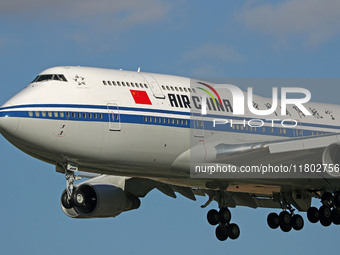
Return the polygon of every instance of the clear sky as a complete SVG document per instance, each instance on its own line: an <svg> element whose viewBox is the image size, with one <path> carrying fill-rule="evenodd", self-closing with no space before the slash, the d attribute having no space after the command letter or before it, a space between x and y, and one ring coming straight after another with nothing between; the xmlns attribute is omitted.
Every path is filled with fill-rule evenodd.
<svg viewBox="0 0 340 255"><path fill-rule="evenodd" d="M44 69L59 65L75 65L136 70L140 67L142 71L180 75L189 77L270 78L339 78L340 1L336 0L219 1L155 0L72 0L0 0L0 104L21 90ZM299 254L320 254L337 252L338 238L340 226L323 227L319 224L309 224L304 212L305 226L303 230L286 233L268 228L266 221L267 214L276 210L241 208L232 209L232 221L238 223L241 229L241 237L235 241L220 242L214 236L215 229L206 222L206 211L217 206L215 202L205 209L200 208L207 198L193 202L180 196L175 200L153 190L142 202L141 208L110 219L74 220L64 215L58 202L65 185L64 176L55 172L54 167L26 155L0 137L1 172L0 248L1 254L60 254L64 252L72 254L239 254L265 254L285 254L290 251ZM310 87L313 101L338 103L339 84L333 83L327 87L321 82ZM264 93L264 88L258 86L254 92ZM313 201L316 206L320 205L319 201Z"/></svg>

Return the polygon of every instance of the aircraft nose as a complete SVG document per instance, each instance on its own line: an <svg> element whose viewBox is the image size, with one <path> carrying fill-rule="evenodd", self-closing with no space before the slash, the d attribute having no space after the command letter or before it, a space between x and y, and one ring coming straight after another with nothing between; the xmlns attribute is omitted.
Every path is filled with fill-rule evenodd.
<svg viewBox="0 0 340 255"><path fill-rule="evenodd" d="M2 135L7 136L13 134L17 131L19 125L20 119L19 117L12 117L4 112L0 112L0 131Z"/></svg>

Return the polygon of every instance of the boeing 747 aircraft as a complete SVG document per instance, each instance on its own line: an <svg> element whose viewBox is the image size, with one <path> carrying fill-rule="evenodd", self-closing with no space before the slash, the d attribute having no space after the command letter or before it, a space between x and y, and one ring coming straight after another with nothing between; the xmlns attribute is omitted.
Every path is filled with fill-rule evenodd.
<svg viewBox="0 0 340 255"><path fill-rule="evenodd" d="M42 161L55 165L56 171L66 176L66 188L61 195L61 208L66 215L73 218L93 218L114 217L123 212L139 208L141 199L154 189L176 199L176 192L194 201L197 196L207 196L207 202L201 207L206 208L212 200L217 202L218 210L210 210L207 214L208 223L216 226L216 237L220 240L237 239L241 233L238 225L232 222L230 208L241 206L283 209L280 214L270 213L267 219L269 227L287 232L291 230L301 230L304 225L303 219L297 212L306 212L310 223L320 222L324 226L340 223L340 134L340 106L308 102L308 95L303 102L289 100L287 90L281 90L281 100L275 100L276 96L265 98L240 91L233 85L218 85L208 82L170 75L84 67L65 66L47 69L37 76L26 88L6 102L0 109L0 133L11 143L24 152ZM311 207L311 198L321 199L320 208ZM82 183L75 183L82 177L90 178Z"/></svg>

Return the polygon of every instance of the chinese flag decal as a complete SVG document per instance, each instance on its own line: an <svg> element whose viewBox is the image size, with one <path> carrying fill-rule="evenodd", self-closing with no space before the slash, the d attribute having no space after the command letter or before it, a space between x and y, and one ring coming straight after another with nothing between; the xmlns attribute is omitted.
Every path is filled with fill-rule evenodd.
<svg viewBox="0 0 340 255"><path fill-rule="evenodd" d="M147 91L131 90L130 91L134 100L136 104L141 104L152 105L152 104L149 98L147 93L145 92Z"/></svg>

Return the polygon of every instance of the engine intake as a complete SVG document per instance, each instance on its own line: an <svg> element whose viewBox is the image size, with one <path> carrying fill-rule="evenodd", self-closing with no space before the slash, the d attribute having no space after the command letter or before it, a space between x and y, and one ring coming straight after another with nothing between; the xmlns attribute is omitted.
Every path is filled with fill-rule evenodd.
<svg viewBox="0 0 340 255"><path fill-rule="evenodd" d="M322 158L322 163L327 165L326 170L329 175L333 177L340 177L340 171L339 173L340 163L340 143L333 143L326 147L323 153Z"/></svg>
<svg viewBox="0 0 340 255"><path fill-rule="evenodd" d="M133 195L126 193L122 188L109 184L97 184L85 183L76 187L75 191L73 191L77 197L78 195L77 201L72 201L76 198L71 199L71 204L74 206L70 208L66 208L63 204L63 202L61 202L61 206L65 214L70 217L75 218L95 218L114 217L118 215L122 212L131 210L139 208L140 204L139 198ZM66 195L66 190L64 190L61 200L62 201L64 196Z"/></svg>

